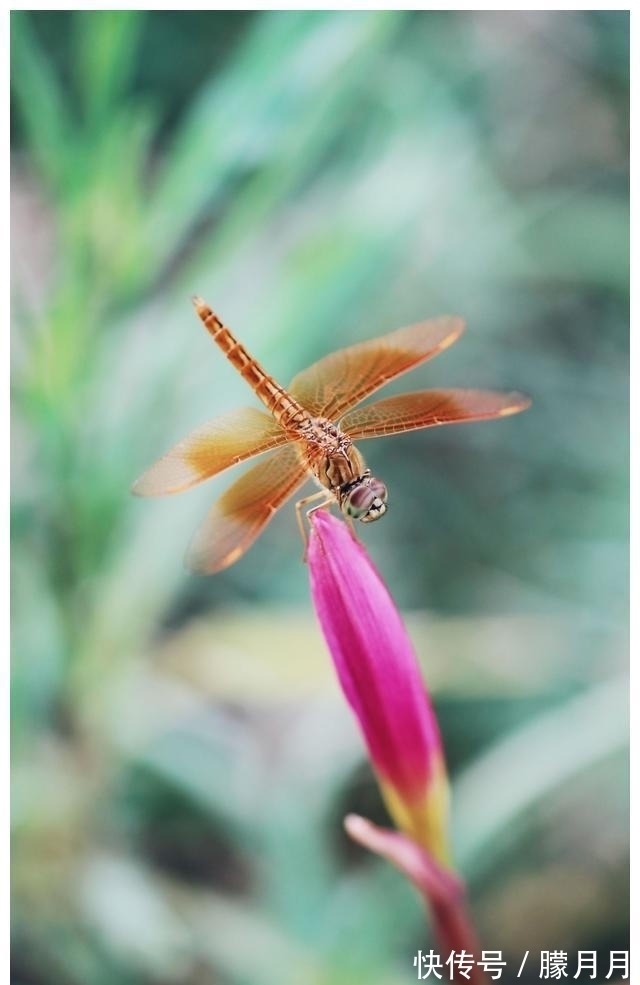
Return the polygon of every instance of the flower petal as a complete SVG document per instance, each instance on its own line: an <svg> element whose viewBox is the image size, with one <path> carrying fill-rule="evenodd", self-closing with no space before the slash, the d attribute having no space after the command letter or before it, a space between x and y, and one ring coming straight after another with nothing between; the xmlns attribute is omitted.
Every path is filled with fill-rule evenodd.
<svg viewBox="0 0 640 985"><path fill-rule="evenodd" d="M361 544L351 534L345 524L323 509L311 514L311 533L308 553L313 601L344 692L358 719L389 810L398 825L442 861L447 863L448 790L440 734L433 710L426 693L413 647L390 595Z"/></svg>
<svg viewBox="0 0 640 985"><path fill-rule="evenodd" d="M449 870L435 862L428 852L405 834L380 827L356 814L346 816L344 823L346 831L353 840L389 861L416 887L432 916L434 931L442 955L467 953L470 957L481 953L476 935L465 905L465 892L463 882ZM470 970L470 977L455 980L468 981L474 985L484 985L487 979L480 966L474 963Z"/></svg>
<svg viewBox="0 0 640 985"><path fill-rule="evenodd" d="M461 880L448 869L438 865L424 849L409 837L402 833L381 827L356 814L349 814L344 820L345 829L351 838L364 847L384 858L396 867L418 890L431 904L444 906L458 903L464 897L464 888Z"/></svg>

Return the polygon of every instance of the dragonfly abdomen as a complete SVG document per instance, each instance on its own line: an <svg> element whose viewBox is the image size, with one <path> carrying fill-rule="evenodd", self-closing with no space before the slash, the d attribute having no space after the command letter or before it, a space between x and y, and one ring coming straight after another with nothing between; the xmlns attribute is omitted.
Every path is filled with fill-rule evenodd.
<svg viewBox="0 0 640 985"><path fill-rule="evenodd" d="M206 303L196 296L193 301L197 313L203 322L207 330L229 361L251 387L259 398L283 428L296 431L308 417L307 412L297 401L264 370Z"/></svg>

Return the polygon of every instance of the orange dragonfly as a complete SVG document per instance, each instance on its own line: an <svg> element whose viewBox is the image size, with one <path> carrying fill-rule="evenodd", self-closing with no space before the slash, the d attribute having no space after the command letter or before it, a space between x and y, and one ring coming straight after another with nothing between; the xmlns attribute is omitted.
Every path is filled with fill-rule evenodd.
<svg viewBox="0 0 640 985"><path fill-rule="evenodd" d="M251 468L217 500L192 541L186 557L188 566L197 573L212 574L232 565L246 552L276 512L310 476L315 479L322 490L296 504L302 532L301 507L316 499L320 507L336 502L347 519L371 522L387 513L387 487L371 474L353 441L442 425L509 416L529 407L531 400L521 393L463 389L429 390L394 396L360 407L361 402L389 381L439 354L457 340L465 327L461 318L450 316L437 317L330 354L296 376L286 390L264 371L205 302L196 297L192 303L210 335L270 413L253 408L240 408L208 422L179 442L137 480L131 491L140 496L166 495L183 491L239 463L267 452L271 453Z"/></svg>

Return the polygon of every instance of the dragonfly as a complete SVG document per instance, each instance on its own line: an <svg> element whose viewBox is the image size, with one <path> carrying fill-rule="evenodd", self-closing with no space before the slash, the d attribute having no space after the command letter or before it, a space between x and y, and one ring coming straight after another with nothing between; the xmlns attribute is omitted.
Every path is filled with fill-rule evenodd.
<svg viewBox="0 0 640 985"><path fill-rule="evenodd" d="M131 490L139 496L159 496L181 492L248 460L264 455L216 501L191 542L186 557L187 566L199 574L214 574L232 565L244 555L276 513L310 477L316 481L320 491L297 502L297 518L305 539L301 509L315 500L315 509L336 504L348 521L375 522L388 511L387 485L372 475L354 442L431 427L505 417L525 410L532 403L524 393L471 389L435 389L406 393L362 405L367 398L390 381L441 353L455 342L464 330L464 321L456 316L436 317L333 352L297 375L286 390L269 375L200 297L194 297L194 309L212 338L267 410L245 407L222 415L194 430L165 454L136 481Z"/></svg>

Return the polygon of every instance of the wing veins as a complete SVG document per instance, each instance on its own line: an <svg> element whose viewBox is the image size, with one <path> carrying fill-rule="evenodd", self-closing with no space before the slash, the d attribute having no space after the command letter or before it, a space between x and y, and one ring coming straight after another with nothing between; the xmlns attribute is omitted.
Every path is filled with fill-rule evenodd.
<svg viewBox="0 0 640 985"><path fill-rule="evenodd" d="M230 566L244 554L284 503L307 478L307 470L300 460L293 444L277 450L265 460L255 465L246 472L214 503L201 526L196 532L188 549L186 560L187 566L197 573L212 574Z"/></svg>
<svg viewBox="0 0 640 985"><path fill-rule="evenodd" d="M145 496L166 495L183 491L244 461L279 447L289 440L286 433L271 416L255 408L246 406L222 415L198 427L175 445L139 477L131 489L135 494Z"/></svg>
<svg viewBox="0 0 640 985"><path fill-rule="evenodd" d="M288 389L313 415L336 419L392 380L434 357L454 342L464 329L463 320L453 316L443 316L397 330L383 337L356 344L326 356L295 377Z"/></svg>
<svg viewBox="0 0 640 985"><path fill-rule="evenodd" d="M485 390L451 389L419 391L387 398L350 411L340 422L341 428L354 440L360 440L442 425L478 421L508 416L526 409L531 403L530 398L516 391L505 392Z"/></svg>

